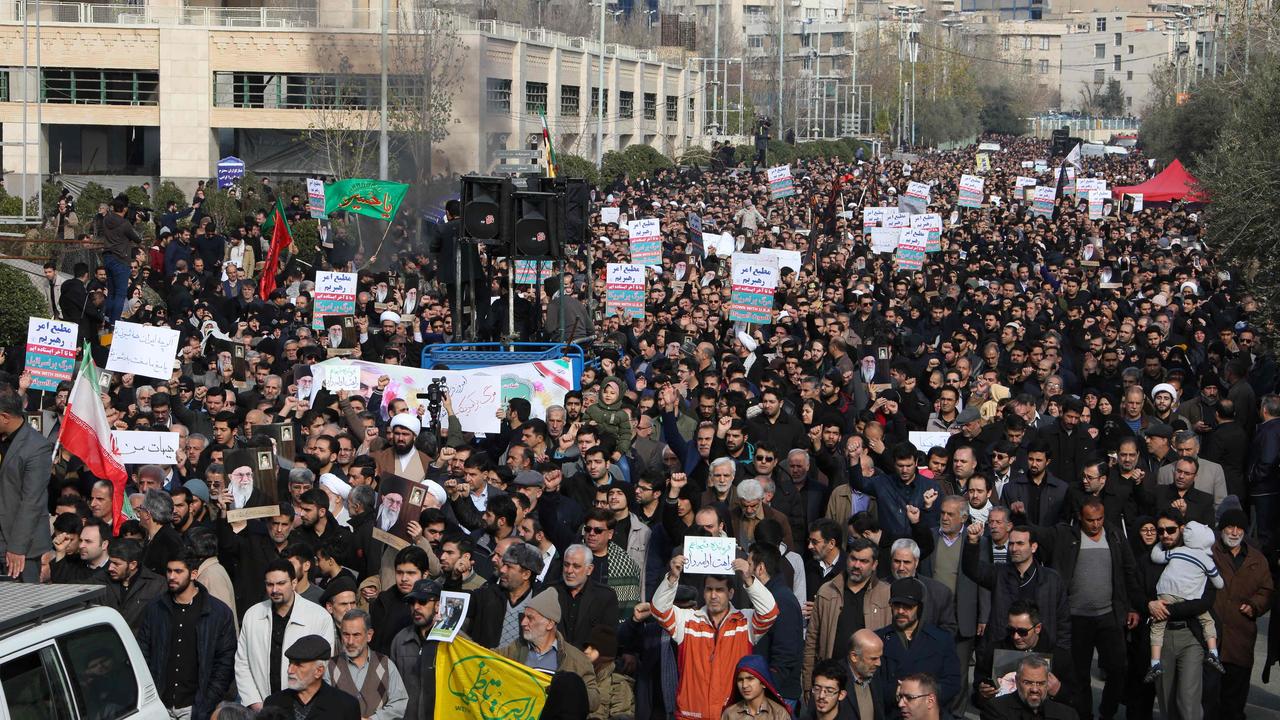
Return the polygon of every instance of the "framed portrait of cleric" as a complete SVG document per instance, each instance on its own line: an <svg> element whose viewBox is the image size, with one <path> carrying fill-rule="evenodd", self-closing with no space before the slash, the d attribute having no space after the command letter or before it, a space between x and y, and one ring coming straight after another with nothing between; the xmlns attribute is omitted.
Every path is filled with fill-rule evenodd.
<svg viewBox="0 0 1280 720"><path fill-rule="evenodd" d="M296 456L294 434L294 429L292 423L275 423L261 426L261 429L275 441L277 453L284 457L291 458Z"/></svg>
<svg viewBox="0 0 1280 720"><path fill-rule="evenodd" d="M379 505L376 512L372 533L374 538L394 548L399 549L412 543L408 530L408 524L420 518L426 495L426 486L399 476L384 473L379 480Z"/></svg>
<svg viewBox="0 0 1280 720"><path fill-rule="evenodd" d="M274 452L270 449L250 448L224 451L227 489L231 496L227 517L230 522L273 516L278 513L277 468Z"/></svg>
<svg viewBox="0 0 1280 720"><path fill-rule="evenodd" d="M343 316L331 315L326 315L323 319L325 330L327 353L329 357L351 356L357 346L358 336L354 321L354 316L348 315Z"/></svg>

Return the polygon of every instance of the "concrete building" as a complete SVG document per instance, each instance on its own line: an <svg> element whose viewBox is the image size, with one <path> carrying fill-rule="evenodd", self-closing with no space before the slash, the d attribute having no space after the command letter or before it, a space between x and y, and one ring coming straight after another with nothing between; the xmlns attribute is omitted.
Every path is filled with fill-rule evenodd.
<svg viewBox="0 0 1280 720"><path fill-rule="evenodd" d="M275 173L323 173L324 161L297 139L304 130L334 124L375 130L379 93L379 19L376 4L321 0L308 9L271 7L233 8L201 7L176 0L148 0L124 5L77 3L4 3L0 12L0 131L3 135L3 169L7 174L106 173L162 177L187 182L210 177L220 156L235 154L254 167ZM541 132L541 115L547 115L558 150L594 157L596 128L595 97L600 48L594 40L511 24L443 15L456 28L458 75L447 136L434 154L434 172L490 171L500 150L523 148ZM695 67L663 61L654 52L613 44L605 46L604 150L645 143L671 156L701 141L701 77ZM421 92L408 72L390 79L402 92ZM410 25L393 0L392 28ZM393 49L415 42L405 36L393 39Z"/></svg>

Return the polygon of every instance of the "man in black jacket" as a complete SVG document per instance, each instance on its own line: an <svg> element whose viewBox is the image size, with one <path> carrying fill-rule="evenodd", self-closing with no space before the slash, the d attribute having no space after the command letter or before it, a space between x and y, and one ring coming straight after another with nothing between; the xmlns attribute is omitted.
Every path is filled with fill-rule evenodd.
<svg viewBox="0 0 1280 720"><path fill-rule="evenodd" d="M136 631L139 644L165 707L174 710L189 709L192 720L208 720L216 706L226 695L233 681L233 668L237 642L232 612L227 605L210 595L197 580L200 560L186 554L168 561L166 571L168 592L159 596L146 607Z"/></svg>
<svg viewBox="0 0 1280 720"><path fill-rule="evenodd" d="M593 626L605 624L612 625L616 623L619 614L617 595L609 586L591 579L593 567L593 554L585 545L575 544L565 549L562 565L562 579L548 586L556 590L561 610L559 629L569 643L579 649L584 649Z"/></svg>
<svg viewBox="0 0 1280 720"><path fill-rule="evenodd" d="M151 601L161 595L165 589L164 580L142 564L142 544L133 538L113 539L109 547L108 574L112 581L109 587L109 601L124 618L129 626L137 631L141 617Z"/></svg>
<svg viewBox="0 0 1280 720"><path fill-rule="evenodd" d="M1092 437L1078 425L1083 408L1083 401L1073 396L1068 396L1063 401L1062 412L1058 421L1053 428L1039 433L1038 437L1046 441L1050 448L1050 458L1049 473L1055 477L1073 479L1080 476L1080 470L1086 460L1094 454L1094 442Z"/></svg>
<svg viewBox="0 0 1280 720"><path fill-rule="evenodd" d="M1077 715L1069 706L1048 698L1049 667L1047 662L1037 655L1027 655L1019 661L1017 672L1017 691L993 700L981 715L982 720L1077 720Z"/></svg>
<svg viewBox="0 0 1280 720"><path fill-rule="evenodd" d="M1236 410L1233 401L1224 399L1215 408L1216 425L1205 438L1199 456L1222 465L1228 493L1242 499L1245 495L1245 468L1248 455L1249 441L1240 423L1236 422Z"/></svg>
<svg viewBox="0 0 1280 720"><path fill-rule="evenodd" d="M473 593L469 611L467 632L476 643L492 650L515 641L520 638L520 619L524 606L540 588L533 579L540 573L543 562L541 552L532 546L522 542L515 542L502 554L496 582L487 584Z"/></svg>
<svg viewBox="0 0 1280 720"><path fill-rule="evenodd" d="M991 701L995 699L1002 686L1002 680L1007 674L1007 665L1001 665L1001 676L997 677L994 669L996 653L1002 651L1014 653L1033 653L1051 658L1051 672L1048 682L1047 693L1048 697L1070 698L1075 686L1072 675L1072 665L1069 651L1055 647L1051 639L1043 634L1039 609L1033 602L1017 601L1009 608L1007 619L1008 634L989 643L977 653L974 666L974 704L985 716Z"/></svg>
<svg viewBox="0 0 1280 720"><path fill-rule="evenodd" d="M1040 609L1045 634L1059 647L1071 648L1071 633L1066 587L1058 573L1036 561L1035 556L1038 545L1033 540L1033 530L1027 526L1017 526L1009 533L1007 563L999 565L980 560L979 543L984 529L982 523L972 523L968 526L966 542L962 555L961 570L981 587L991 590L991 603L982 644L986 645L1005 635L1008 610L1016 600L1034 601Z"/></svg>
<svg viewBox="0 0 1280 720"><path fill-rule="evenodd" d="M332 647L329 641L319 635L306 635L294 642L284 653L288 661L289 688L268 696L263 703L263 708L278 708L297 720L360 720L360 707L356 698L331 686L324 681L326 665L332 654Z"/></svg>
<svg viewBox="0 0 1280 720"><path fill-rule="evenodd" d="M1179 512L1188 520L1193 520L1212 527L1214 522L1213 496L1194 487L1195 479L1199 469L1199 460L1194 457L1181 457L1174 464L1174 482L1169 485L1158 485L1152 488L1154 480L1150 475L1136 488L1138 502L1145 507L1147 513L1154 515L1169 509Z"/></svg>
<svg viewBox="0 0 1280 720"><path fill-rule="evenodd" d="M1135 628L1140 618L1134 606L1142 601L1143 591L1138 582L1135 562L1128 542L1118 527L1105 525L1105 505L1097 497L1089 497L1080 508L1077 527L1064 524L1037 530L1041 557L1060 574L1068 594L1075 677L1088 678L1096 647L1100 665L1108 678L1103 691L1099 714L1107 718L1115 714L1123 696L1126 667L1125 631ZM1089 686L1082 682L1075 694L1075 710L1082 716L1092 717L1092 694ZM1105 463L1091 462L1085 465L1085 474L1101 475Z"/></svg>

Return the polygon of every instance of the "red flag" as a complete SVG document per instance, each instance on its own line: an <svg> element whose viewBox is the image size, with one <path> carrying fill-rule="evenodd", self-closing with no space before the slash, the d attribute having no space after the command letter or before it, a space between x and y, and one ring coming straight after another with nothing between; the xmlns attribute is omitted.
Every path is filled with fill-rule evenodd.
<svg viewBox="0 0 1280 720"><path fill-rule="evenodd" d="M266 299L276 288L276 277L279 271L279 258L281 253L292 244L293 238L284 213L281 201L278 197L272 216L268 220L272 231L270 247L262 273L259 286L259 298Z"/></svg>
<svg viewBox="0 0 1280 720"><path fill-rule="evenodd" d="M97 372L86 343L83 349L81 365L70 394L59 434L59 444L82 461L91 473L112 483L113 530L117 533L125 520L124 505L125 486L128 476L115 447L102 403Z"/></svg>

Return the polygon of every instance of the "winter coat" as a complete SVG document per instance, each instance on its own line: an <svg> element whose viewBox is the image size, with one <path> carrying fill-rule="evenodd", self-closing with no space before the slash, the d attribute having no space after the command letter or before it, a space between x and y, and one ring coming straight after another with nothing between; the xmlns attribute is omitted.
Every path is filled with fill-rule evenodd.
<svg viewBox="0 0 1280 720"><path fill-rule="evenodd" d="M232 684L236 644L233 613L227 605L211 595L203 586L198 585L193 607L199 619L196 628L196 652L197 686L192 707L192 720L207 720L220 702L224 699ZM165 682L173 631L173 617L176 607L171 594L166 592L158 597L147 606L136 628L138 642L157 688Z"/></svg>
<svg viewBox="0 0 1280 720"><path fill-rule="evenodd" d="M245 706L260 702L270 693L271 633L273 608L269 599L248 608L244 616L235 654L235 679L240 701ZM332 618L326 610L296 594L284 637L283 648L287 650L297 640L307 635L319 635L332 644L336 635ZM280 667L280 687L287 687L288 662L282 660Z"/></svg>
<svg viewBox="0 0 1280 720"><path fill-rule="evenodd" d="M844 601L845 574L841 573L820 587L816 595L808 631L805 635L804 659L802 673L802 685L806 692L811 686L813 669L818 660L831 657L834 649L836 631ZM891 621L889 609L890 585L873 576L869 581L863 597L863 626L871 629L883 627Z"/></svg>
<svg viewBox="0 0 1280 720"><path fill-rule="evenodd" d="M765 710L761 713L755 713L743 703L736 681L720 716L721 720L750 720L761 718L768 720L791 720L792 716L786 704L775 687L765 659L757 655L747 655L739 660L733 674L734 679L742 672L747 672L760 680L764 687Z"/></svg>
<svg viewBox="0 0 1280 720"><path fill-rule="evenodd" d="M1213 559L1225 583L1224 589L1217 593L1214 604L1221 658L1224 663L1251 669L1254 663L1254 651L1257 635L1257 619L1271 608L1274 585L1264 554L1255 546L1243 541L1239 556L1233 556L1229 550L1219 542L1212 546ZM1239 607L1246 603L1254 610L1252 619L1241 613Z"/></svg>
<svg viewBox="0 0 1280 720"><path fill-rule="evenodd" d="M923 672L930 674L938 684L938 698L940 707L948 707L961 690L961 670L953 639L950 634L934 625L919 624L909 645L904 644L900 633L893 624L874 630L884 644L881 667L877 674L884 673L884 680L893 685L907 675ZM886 717L896 717L896 705L886 709ZM893 697L885 697L885 703L894 703Z"/></svg>
<svg viewBox="0 0 1280 720"><path fill-rule="evenodd" d="M992 591L987 627L983 637L986 643L1006 636L1008 610L1015 600L1023 599L1034 601L1040 609L1044 635L1054 639L1058 647L1069 648L1071 644L1071 628L1067 586L1057 572L1033 560L1025 576L1021 576L1014 564L997 565L981 560L979 556L979 545L966 541L962 556L962 572L979 585Z"/></svg>
<svg viewBox="0 0 1280 720"><path fill-rule="evenodd" d="M596 674L592 664L581 651L570 644L558 630L556 634L558 664L557 671L571 672L582 678L586 686L590 713L596 713L601 704L601 696L596 680ZM497 654L525 665L529 652L529 643L521 638L497 650Z"/></svg>
<svg viewBox="0 0 1280 720"><path fill-rule="evenodd" d="M594 720L604 720L626 716L635 716L634 679L614 671L614 665L611 661L596 669L596 679L600 700L599 708L589 716Z"/></svg>
<svg viewBox="0 0 1280 720"><path fill-rule="evenodd" d="M625 383L619 378L611 376L605 378L601 384L601 389L614 382L618 388L619 399L611 404L605 404L601 399L585 410L586 417L600 427L602 431L613 438L618 452L625 455L630 449L632 437L632 426L629 412L623 406L623 399L627 389Z"/></svg>

